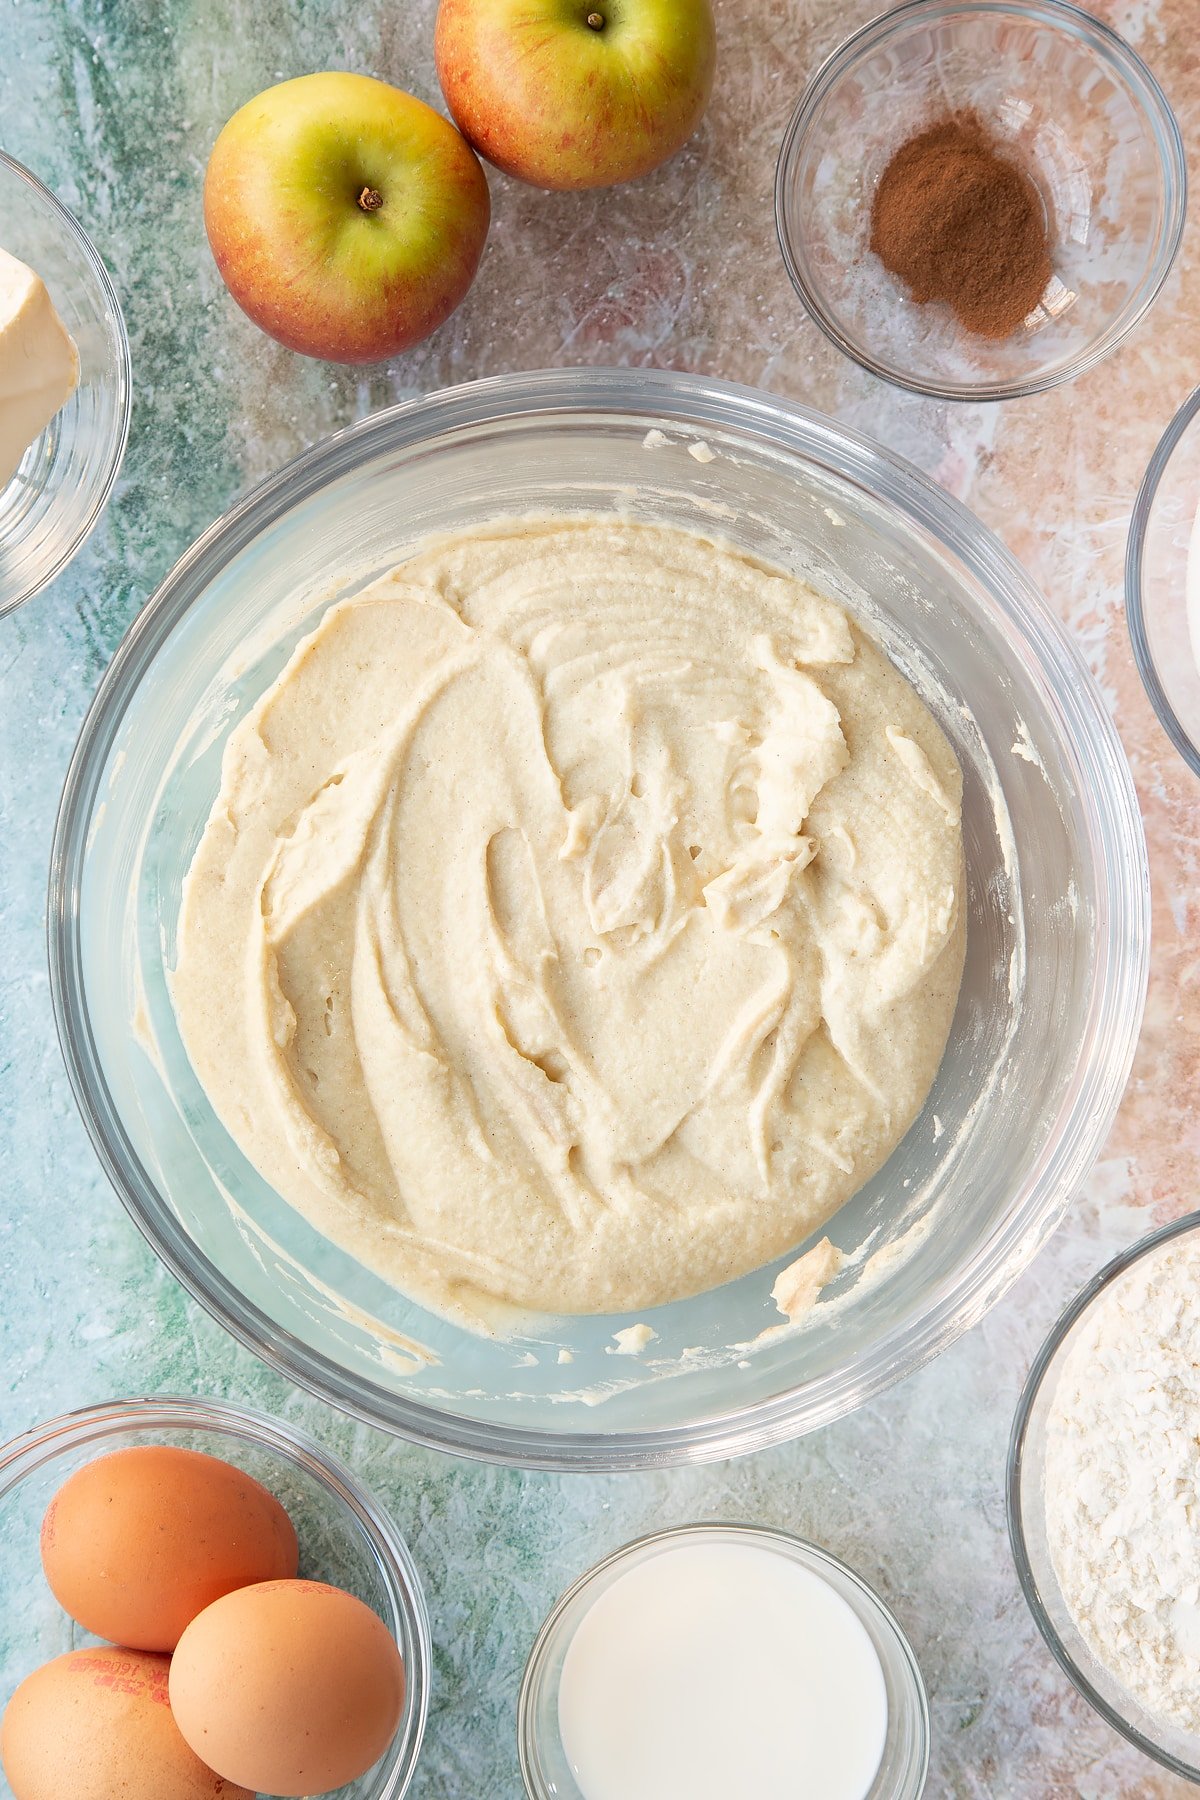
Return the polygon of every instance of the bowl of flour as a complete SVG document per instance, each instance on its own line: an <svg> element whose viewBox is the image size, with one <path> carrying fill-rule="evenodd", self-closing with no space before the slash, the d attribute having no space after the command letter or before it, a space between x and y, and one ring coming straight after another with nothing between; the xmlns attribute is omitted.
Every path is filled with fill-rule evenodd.
<svg viewBox="0 0 1200 1800"><path fill-rule="evenodd" d="M1034 1362L1014 1422L1008 1474L1009 1527L1019 1578L1039 1629L1073 1684L1110 1724L1147 1754L1181 1775L1200 1782L1200 1307L1200 1213L1194 1213L1145 1237L1103 1269L1068 1306Z"/></svg>

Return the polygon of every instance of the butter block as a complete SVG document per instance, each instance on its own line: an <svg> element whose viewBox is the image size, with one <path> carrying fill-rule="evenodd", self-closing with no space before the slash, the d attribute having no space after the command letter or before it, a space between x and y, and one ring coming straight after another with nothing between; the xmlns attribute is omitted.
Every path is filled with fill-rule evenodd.
<svg viewBox="0 0 1200 1800"><path fill-rule="evenodd" d="M60 319L42 279L23 263L0 248L0 489L7 485L29 445L42 433L76 388L79 378L79 359L76 345Z"/></svg>

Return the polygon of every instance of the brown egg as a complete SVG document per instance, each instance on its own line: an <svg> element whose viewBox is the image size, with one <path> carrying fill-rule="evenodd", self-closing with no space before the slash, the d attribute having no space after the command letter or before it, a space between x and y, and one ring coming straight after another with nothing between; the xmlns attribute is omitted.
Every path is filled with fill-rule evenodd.
<svg viewBox="0 0 1200 1800"><path fill-rule="evenodd" d="M85 1630L131 1648L172 1651L187 1624L207 1605L238 1587L295 1575L299 1561L296 1534L284 1509L264 1487L243 1472L215 1457L168 1446L145 1446L114 1452L87 1464L70 1477L53 1499L42 1522L41 1549L45 1575L59 1603Z"/></svg>
<svg viewBox="0 0 1200 1800"><path fill-rule="evenodd" d="M170 1697L179 1729L198 1756L229 1779L277 1796L311 1796L355 1780L378 1760L394 1736L403 1712L405 1669L393 1636L374 1612L357 1598L330 1586L310 1581L279 1581L239 1590L212 1604L185 1630L171 1664Z"/></svg>
<svg viewBox="0 0 1200 1800"><path fill-rule="evenodd" d="M256 1800L251 1792L214 1774L187 1746L174 1720L168 1700L168 1657L106 1646L65 1654L35 1671L17 1689L7 1707L0 1730L0 1758L15 1800L222 1800Z"/></svg>

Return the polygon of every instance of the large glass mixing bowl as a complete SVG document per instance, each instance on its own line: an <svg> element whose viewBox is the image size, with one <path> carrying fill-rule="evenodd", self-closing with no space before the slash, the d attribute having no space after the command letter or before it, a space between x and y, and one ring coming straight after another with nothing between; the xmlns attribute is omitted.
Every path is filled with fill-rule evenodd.
<svg viewBox="0 0 1200 1800"><path fill-rule="evenodd" d="M58 1025L75 1092L102 1162L133 1216L182 1283L238 1337L295 1380L363 1419L442 1448L539 1467L620 1468L721 1457L791 1437L840 1416L940 1351L997 1299L1056 1226L1104 1139L1127 1078L1144 998L1148 949L1148 884L1143 835L1126 761L1086 667L1017 564L963 508L902 461L826 418L770 396L680 374L596 370L518 375L477 383L380 414L323 443L259 487L197 541L135 621L100 686L69 770L54 844L49 911L52 982ZM854 612L926 698L963 764L969 925L966 971L946 1056L924 1111L883 1169L836 1215L828 1230L849 1261L806 1317L783 1331L769 1291L782 1263L700 1296L635 1316L534 1319L516 1337L485 1339L431 1315L318 1234L273 1192L219 1125L183 1051L168 993L183 880L217 790L223 742L330 600L361 588L421 537L509 513L612 511L721 535L768 561L796 569ZM657 1334L640 1355L622 1355L613 1334L639 1322Z"/></svg>

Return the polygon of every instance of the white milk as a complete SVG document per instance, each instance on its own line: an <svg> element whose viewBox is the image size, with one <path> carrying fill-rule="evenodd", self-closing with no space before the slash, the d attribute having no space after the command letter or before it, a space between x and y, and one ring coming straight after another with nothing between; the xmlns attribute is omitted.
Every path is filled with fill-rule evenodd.
<svg viewBox="0 0 1200 1800"><path fill-rule="evenodd" d="M821 1578L767 1545L710 1542L670 1544L619 1576L584 1616L567 1649L560 1682L559 1719L563 1745L585 1800L845 1800L865 1800L881 1761L889 1716L883 1671L869 1635L850 1606Z"/></svg>
<svg viewBox="0 0 1200 1800"><path fill-rule="evenodd" d="M1186 603L1192 650L1197 669L1200 670L1200 502L1198 504L1190 539L1186 576Z"/></svg>

